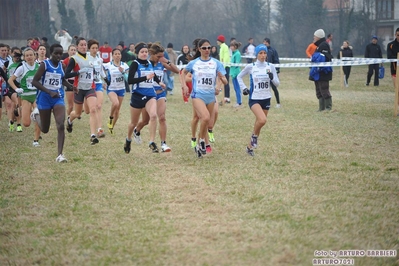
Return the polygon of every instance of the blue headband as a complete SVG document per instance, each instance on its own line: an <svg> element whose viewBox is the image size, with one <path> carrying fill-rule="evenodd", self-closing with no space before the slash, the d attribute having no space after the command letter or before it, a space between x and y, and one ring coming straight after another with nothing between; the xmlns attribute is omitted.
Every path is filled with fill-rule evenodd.
<svg viewBox="0 0 399 266"><path fill-rule="evenodd" d="M255 51L255 56L257 56L259 52L263 50L264 51L267 53L268 52L268 48L263 44L258 44L260 45L256 46Z"/></svg>

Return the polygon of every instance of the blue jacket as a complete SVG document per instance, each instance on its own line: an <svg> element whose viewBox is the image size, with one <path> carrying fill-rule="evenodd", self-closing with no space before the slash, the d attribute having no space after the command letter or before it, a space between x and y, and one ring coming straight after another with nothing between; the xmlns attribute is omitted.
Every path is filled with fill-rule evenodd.
<svg viewBox="0 0 399 266"><path fill-rule="evenodd" d="M317 81L320 80L320 73L328 74L328 73L332 72L332 67L328 66L330 67L311 67L309 75L311 80ZM312 56L311 61L314 62L326 62L326 57L323 53L317 52L315 52Z"/></svg>

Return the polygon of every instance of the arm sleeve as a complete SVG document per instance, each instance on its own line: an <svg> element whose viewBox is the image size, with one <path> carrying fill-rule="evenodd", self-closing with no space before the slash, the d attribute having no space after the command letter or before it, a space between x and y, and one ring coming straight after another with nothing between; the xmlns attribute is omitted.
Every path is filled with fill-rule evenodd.
<svg viewBox="0 0 399 266"><path fill-rule="evenodd" d="M59 42L60 40L58 32L54 35L54 39Z"/></svg>
<svg viewBox="0 0 399 266"><path fill-rule="evenodd" d="M9 80L7 78L7 76L5 72L4 72L3 68L0 67L0 75L4 80L5 81Z"/></svg>
<svg viewBox="0 0 399 266"><path fill-rule="evenodd" d="M134 78L138 68L138 64L136 62L132 62L132 63L129 69L128 82L128 84L136 84L141 82L146 81L147 78L145 76L143 77Z"/></svg>
<svg viewBox="0 0 399 266"><path fill-rule="evenodd" d="M237 79L238 82L240 87L241 91L244 91L242 90L248 87L244 84L243 77L249 74L252 68L252 64L248 64L250 65L246 65L242 71L238 74Z"/></svg>
<svg viewBox="0 0 399 266"><path fill-rule="evenodd" d="M65 79L66 79L78 76L79 74L79 72L72 72L75 66L75 62L74 58L70 58L69 63L65 71Z"/></svg>
<svg viewBox="0 0 399 266"><path fill-rule="evenodd" d="M271 65L271 69L273 74L273 80L271 80L272 83L277 87L278 87L280 83L277 73L276 69L274 65Z"/></svg>

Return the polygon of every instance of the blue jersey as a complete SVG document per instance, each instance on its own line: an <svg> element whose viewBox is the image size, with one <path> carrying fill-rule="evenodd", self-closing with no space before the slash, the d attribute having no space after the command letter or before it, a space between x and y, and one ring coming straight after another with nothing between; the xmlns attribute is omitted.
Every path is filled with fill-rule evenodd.
<svg viewBox="0 0 399 266"><path fill-rule="evenodd" d="M52 91L58 91L60 98L53 98L47 93L43 91L39 90L37 95L36 102L39 110L44 110L53 109L55 105L65 105L64 100L64 92L63 88L62 81L65 75L61 62L58 63L58 66L54 67L49 59L43 61L45 70L41 79L41 82L43 86Z"/></svg>
<svg viewBox="0 0 399 266"><path fill-rule="evenodd" d="M193 94L210 94L215 95L215 88L216 84L217 72L221 72L223 76L226 74L224 67L221 62L214 58L211 58L205 61L200 59L199 57L194 60L190 61L186 67L186 70L192 74Z"/></svg>
<svg viewBox="0 0 399 266"><path fill-rule="evenodd" d="M54 90L59 92L62 99L64 96L64 92L62 82L63 77L64 78L65 74L61 62L59 62L57 67L54 67L49 59L43 61L45 67L45 71L42 77L41 82L43 86L50 90Z"/></svg>
<svg viewBox="0 0 399 266"><path fill-rule="evenodd" d="M151 96L155 97L156 95L154 88L153 81L154 83L154 79L150 79L133 85L132 93L137 93L146 96ZM154 73L154 69L150 61L149 63L149 60L147 65L140 64L137 60L133 60L138 64L138 68L135 74L135 78L144 77L150 74Z"/></svg>
<svg viewBox="0 0 399 266"><path fill-rule="evenodd" d="M153 66L155 75L157 76L160 81L164 80L163 79L164 73L164 67L162 63L160 62L159 62L154 65ZM155 90L162 90L162 88L158 83L154 81L153 84Z"/></svg>

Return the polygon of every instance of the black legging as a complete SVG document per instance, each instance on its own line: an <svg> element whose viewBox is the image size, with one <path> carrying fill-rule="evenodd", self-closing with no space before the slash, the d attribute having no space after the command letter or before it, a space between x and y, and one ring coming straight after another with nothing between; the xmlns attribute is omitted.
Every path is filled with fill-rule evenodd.
<svg viewBox="0 0 399 266"><path fill-rule="evenodd" d="M270 81L272 89L274 93L277 103L278 104L280 104L279 92L276 86L271 82Z"/></svg>
<svg viewBox="0 0 399 266"><path fill-rule="evenodd" d="M225 67L226 73L225 78L226 76L227 82L227 83L224 87L224 97L226 98L230 98L230 93L229 78L230 67Z"/></svg>
<svg viewBox="0 0 399 266"><path fill-rule="evenodd" d="M372 64L368 66L367 81L367 85L369 84L374 73L374 86L378 86L379 84L379 64Z"/></svg>
<svg viewBox="0 0 399 266"><path fill-rule="evenodd" d="M351 70L351 66L344 66L343 68L344 76L345 74L346 83L348 83L348 81L350 74Z"/></svg>

